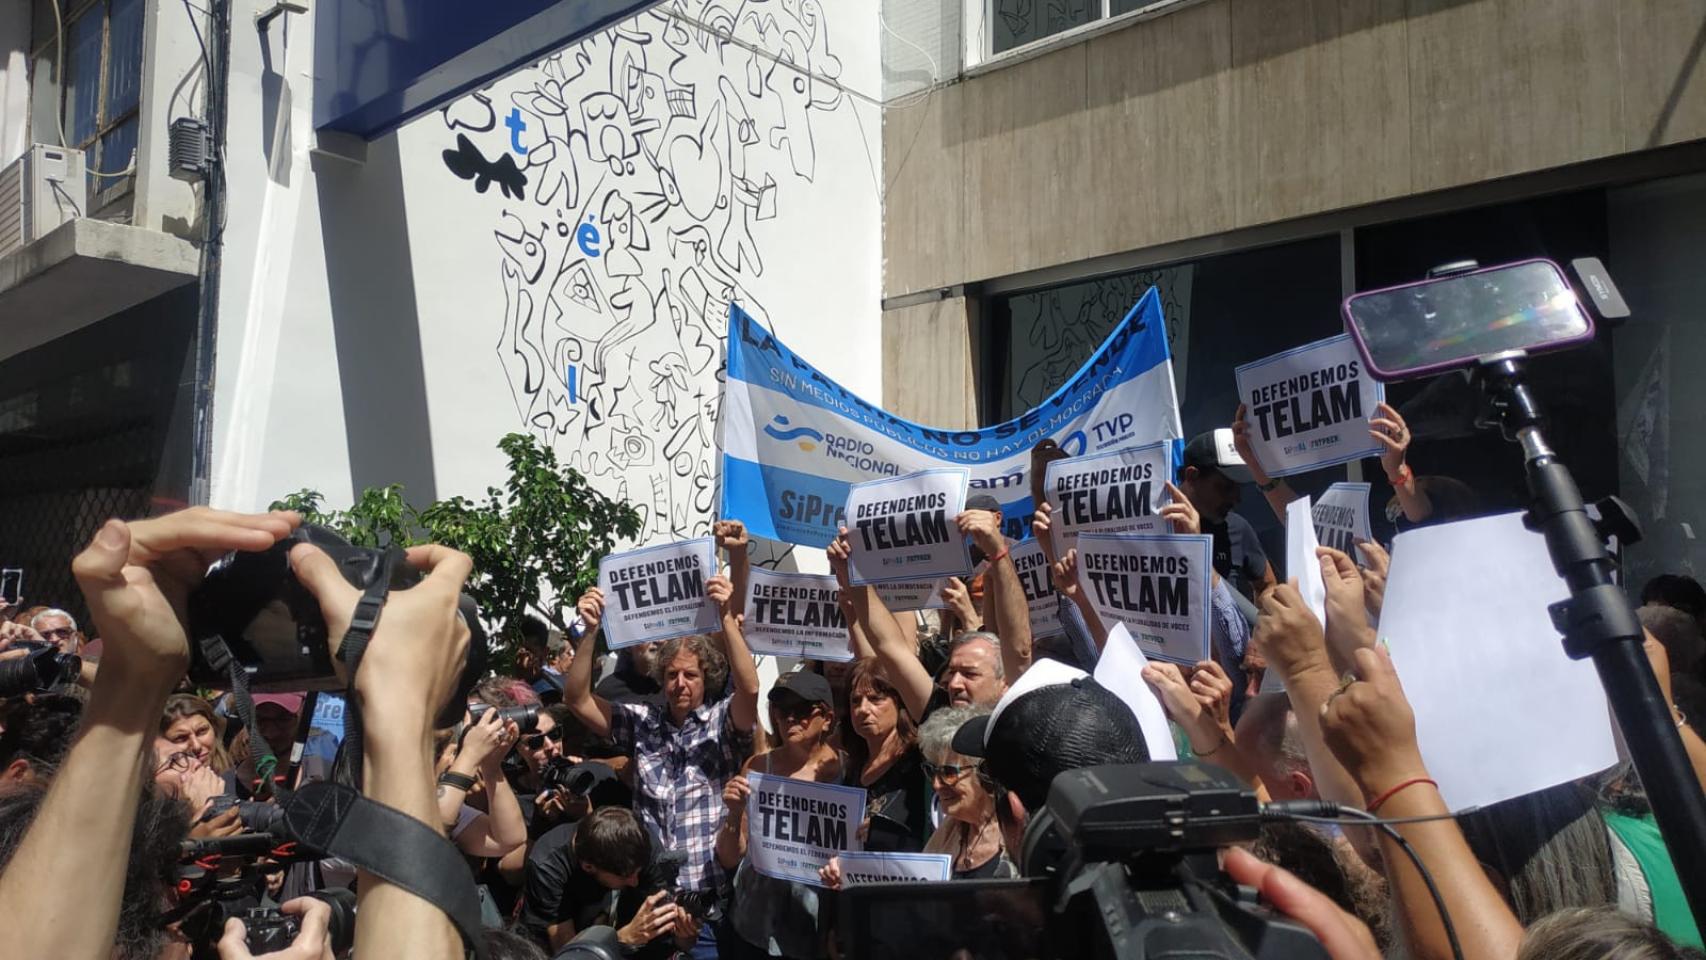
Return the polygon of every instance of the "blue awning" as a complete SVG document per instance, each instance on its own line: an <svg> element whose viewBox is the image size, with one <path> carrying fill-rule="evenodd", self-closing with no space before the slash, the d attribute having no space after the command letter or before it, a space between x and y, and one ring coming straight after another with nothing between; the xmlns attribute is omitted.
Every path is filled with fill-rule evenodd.
<svg viewBox="0 0 1706 960"><path fill-rule="evenodd" d="M652 7L658 0L374 0L325 0L315 4L315 126L373 138L519 67Z"/></svg>

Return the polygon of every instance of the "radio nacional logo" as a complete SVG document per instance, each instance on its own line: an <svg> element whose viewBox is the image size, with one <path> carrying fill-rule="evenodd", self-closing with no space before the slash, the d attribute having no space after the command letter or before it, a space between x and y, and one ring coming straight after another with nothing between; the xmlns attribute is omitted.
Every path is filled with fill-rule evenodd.
<svg viewBox="0 0 1706 960"><path fill-rule="evenodd" d="M795 441L803 452L812 452L824 438L822 434L812 428L803 426L790 428L790 421L786 416L776 415L771 424L766 425L764 432L772 438L782 442Z"/></svg>

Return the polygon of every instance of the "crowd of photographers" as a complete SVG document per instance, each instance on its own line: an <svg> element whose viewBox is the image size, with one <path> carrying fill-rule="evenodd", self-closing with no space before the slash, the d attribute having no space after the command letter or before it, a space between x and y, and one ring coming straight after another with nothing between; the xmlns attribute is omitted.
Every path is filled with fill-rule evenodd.
<svg viewBox="0 0 1706 960"><path fill-rule="evenodd" d="M1026 825L1041 812L1055 776L1076 768L1149 759L1131 710L1089 676L1108 631L1076 584L1074 552L1048 557L1067 635L1036 640L998 510L975 498L957 524L987 563L945 592L946 609L927 618L888 610L874 588L848 586L845 536L828 548L857 660L805 663L775 679L761 703L759 670L742 636L749 536L738 521L714 525L725 571L706 586L721 615L721 631L603 653L599 591L577 598L567 637L536 622L514 625L514 669L478 681L458 724L441 726L471 639L456 604L471 563L438 546L409 551L424 580L389 597L342 698L190 687L185 602L211 563L230 551L261 551L292 535L295 514L238 515L202 509L102 527L72 565L92 624L51 607L10 610L0 628L0 956L137 960L192 957L372 958L551 957L584 932L606 926L608 956L813 959L838 955L840 861L830 861L816 886L765 877L747 859L749 774L850 785L867 791L863 850L948 854L954 879L1022 877ZM1678 884L1673 857L1658 835L1639 782L1628 765L1453 819L1427 771L1399 676L1374 636L1389 559L1375 543L1359 559L1322 547L1327 623L1316 620L1292 583L1279 582L1236 505L1239 485L1194 441L1164 514L1176 531L1216 535L1215 656L1188 669L1152 662L1142 674L1166 710L1182 756L1224 768L1267 800L1327 800L1399 820L1396 838L1361 827L1268 825L1254 846L1225 848L1220 869L1316 937L1332 959L1700 958L1701 936ZM359 707L363 761L356 785L368 799L436 829L460 852L478 889L483 942L474 945L405 872L301 853L279 827L281 798L334 772L343 731L314 723ZM1706 748L1695 725L1706 715L1706 592L1685 576L1649 583L1640 612L1651 661L1699 776L1706 772ZM1452 519L1451 499L1404 464L1409 432L1394 410L1373 420L1400 514L1415 523ZM318 601L334 641L347 635L361 595L314 546L290 550L292 572ZM1240 446L1257 484L1283 520L1288 493ZM1487 762L1520 748L1488 730ZM1044 506L1033 523L1045 546L1051 516ZM1260 693L1268 672L1283 679L1284 693ZM222 842L256 834L268 839L245 849ZM1431 876L1420 874L1399 844L1411 846Z"/></svg>

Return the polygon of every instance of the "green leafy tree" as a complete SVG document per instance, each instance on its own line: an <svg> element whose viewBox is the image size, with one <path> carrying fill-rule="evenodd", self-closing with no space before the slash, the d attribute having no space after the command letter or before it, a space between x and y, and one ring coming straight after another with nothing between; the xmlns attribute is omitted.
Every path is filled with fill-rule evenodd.
<svg viewBox="0 0 1706 960"><path fill-rule="evenodd" d="M560 629L568 629L563 607L596 582L598 561L614 549L619 539L637 538L643 522L632 505L603 496L577 471L559 464L552 449L527 434L508 434L497 445L507 455L509 476L503 487L490 487L481 502L458 496L416 510L406 501L401 484L365 489L348 511L326 510L321 493L302 489L272 504L271 509L298 510L307 522L328 526L359 546L375 547L436 542L458 549L473 558L474 571L466 587L497 636L512 640L514 631L504 629L531 612Z"/></svg>

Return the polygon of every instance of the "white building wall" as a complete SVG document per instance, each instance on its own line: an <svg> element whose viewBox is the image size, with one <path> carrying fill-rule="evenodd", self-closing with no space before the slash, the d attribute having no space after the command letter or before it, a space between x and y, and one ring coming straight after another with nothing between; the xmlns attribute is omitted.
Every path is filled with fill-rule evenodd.
<svg viewBox="0 0 1706 960"><path fill-rule="evenodd" d="M864 5L758 1L735 4L689 0L639 17L504 79L369 145L363 164L312 152L310 21L297 15L258 38L242 1L235 11L228 158L230 188L220 312L212 502L245 510L307 485L340 505L362 486L402 481L415 501L481 493L505 475L496 440L508 431L531 430L608 493L631 498L647 515L646 540L704 532L715 506L719 383L727 304L732 300L766 321L788 344L863 395L880 398L880 77L878 21Z"/></svg>

